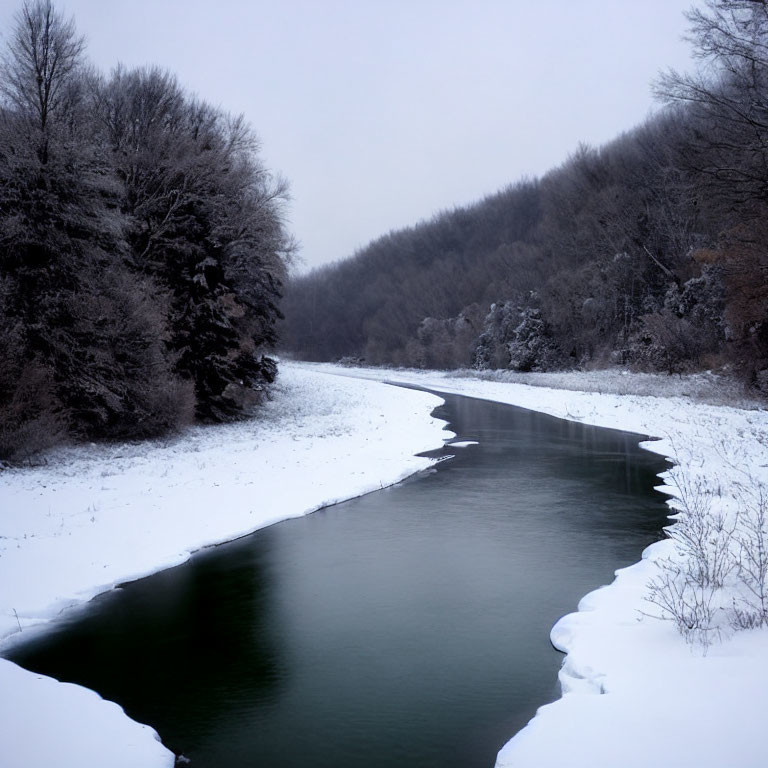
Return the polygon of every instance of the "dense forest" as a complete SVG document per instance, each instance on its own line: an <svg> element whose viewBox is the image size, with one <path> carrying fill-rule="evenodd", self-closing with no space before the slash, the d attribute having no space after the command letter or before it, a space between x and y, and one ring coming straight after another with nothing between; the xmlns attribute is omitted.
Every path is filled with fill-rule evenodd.
<svg viewBox="0 0 768 768"><path fill-rule="evenodd" d="M62 16L48 0L28 0L17 13L0 65L0 459L22 459L63 439L138 438L160 435L192 421L221 422L248 415L275 378L276 364L268 355L280 330L285 351L309 360L364 359L367 363L439 368L469 366L527 371L620 364L670 373L710 367L734 371L768 394L768 5L752 0L710 0L688 15L699 73L666 72L654 85L663 107L651 120L598 149L581 146L561 165L539 179L525 179L468 207L447 211L413 227L389 233L343 261L285 281L293 245L284 225L285 182L266 171L254 132L243 120L186 93L172 74L157 68L115 68L108 76L91 66L73 21Z"/></svg>
<svg viewBox="0 0 768 768"><path fill-rule="evenodd" d="M766 3L749 0L712 0L689 13L690 37L700 69L691 75L668 71L654 86L663 108L644 124L598 149L581 146L560 166L539 179L526 179L469 207L444 212L425 222L381 237L348 259L291 279L284 302L283 347L293 355L312 360L363 359L368 363L440 368L469 366L527 371L620 364L670 373L711 367L736 371L764 392L768 392L768 12Z"/></svg>
<svg viewBox="0 0 768 768"><path fill-rule="evenodd" d="M280 289L292 245L283 225L284 182L265 171L256 138L248 124L184 92L172 74L156 68L116 69L107 77L90 66L73 21L62 16L48 0L26 2L15 17L0 71L0 458L23 458L64 438L133 438L157 435L193 420L219 422L245 415L275 377L275 362L264 354L274 344Z"/></svg>

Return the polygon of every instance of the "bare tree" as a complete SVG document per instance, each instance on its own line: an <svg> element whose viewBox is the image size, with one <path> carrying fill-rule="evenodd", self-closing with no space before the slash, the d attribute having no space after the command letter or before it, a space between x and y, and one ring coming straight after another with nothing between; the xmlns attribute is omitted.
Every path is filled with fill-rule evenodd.
<svg viewBox="0 0 768 768"><path fill-rule="evenodd" d="M702 175L732 205L755 201L768 202L768 4L762 0L707 0L705 7L691 10L687 15L691 25L689 39L693 46L694 56L703 63L698 73L685 74L670 69L656 84L656 95L664 102L687 104L697 120L686 157L693 169Z"/></svg>
<svg viewBox="0 0 768 768"><path fill-rule="evenodd" d="M74 21L63 17L54 7L51 0L35 0L25 3L15 17L15 25L7 52L2 60L2 78L0 82L0 92L17 114L23 118L37 135L37 150L40 161L44 164L48 161L51 124L64 116L72 102L72 75L82 63L82 56L85 46L84 39L77 34Z"/></svg>

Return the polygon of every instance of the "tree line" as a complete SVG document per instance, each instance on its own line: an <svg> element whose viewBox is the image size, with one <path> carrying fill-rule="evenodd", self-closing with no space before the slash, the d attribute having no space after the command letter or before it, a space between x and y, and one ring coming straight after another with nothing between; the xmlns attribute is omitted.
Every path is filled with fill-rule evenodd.
<svg viewBox="0 0 768 768"><path fill-rule="evenodd" d="M535 370L617 364L668 373L723 366L739 372L751 383L768 393L768 7L752 0L711 0L688 15L695 56L703 63L699 73L688 75L669 70L654 86L665 107L647 122L598 149L581 146L561 165L539 179L524 180L473 205L444 212L411 228L388 233L346 260L291 279L285 297L284 347L297 356L321 361L350 357L373 363L442 368L465 366Z"/></svg>
<svg viewBox="0 0 768 768"><path fill-rule="evenodd" d="M0 458L22 458L63 438L140 438L159 435L191 421L220 422L240 417L259 401L276 372L275 362L265 353L275 342L281 288L292 243L282 220L287 185L264 168L255 134L247 123L185 92L172 74L157 68L117 68L107 76L90 66L73 20L63 17L49 0L29 0L18 11L0 66Z"/></svg>

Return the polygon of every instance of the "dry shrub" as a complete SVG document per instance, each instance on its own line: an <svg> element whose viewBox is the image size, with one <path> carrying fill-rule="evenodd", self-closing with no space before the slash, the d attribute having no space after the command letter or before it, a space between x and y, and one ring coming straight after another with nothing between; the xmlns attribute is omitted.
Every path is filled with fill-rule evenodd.
<svg viewBox="0 0 768 768"><path fill-rule="evenodd" d="M24 461L31 462L33 458L41 452L50 448L60 441L65 435L66 421L55 395L51 372L37 361L23 366L17 381L17 385L10 398L0 409L0 459L16 462Z"/></svg>

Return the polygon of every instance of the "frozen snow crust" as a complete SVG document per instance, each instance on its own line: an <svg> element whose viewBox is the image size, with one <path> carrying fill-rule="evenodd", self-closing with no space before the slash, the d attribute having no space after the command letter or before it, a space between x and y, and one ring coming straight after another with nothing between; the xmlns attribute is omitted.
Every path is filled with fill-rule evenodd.
<svg viewBox="0 0 768 768"><path fill-rule="evenodd" d="M616 581L583 597L576 612L563 617L551 631L552 644L567 654L560 675L562 698L541 708L528 725L504 746L497 758L497 768L741 768L768 767L768 744L764 734L768 700L768 629L759 629L727 634L704 653L687 645L671 623L642 615L657 612L645 599L647 582L659 572L657 561L672 554L672 543L667 540L648 547L637 564L616 572ZM659 437L642 445L677 462L663 477L662 489L674 497L676 478L699 482L718 504L727 505L731 493L738 493L737 485L747 474L768 484L768 412L759 409L745 410L708 404L685 397L663 397L576 391L579 387L616 392L618 374L557 374L557 389L541 385L547 377L536 377L536 387L514 382L499 383L451 373L338 368L336 372L425 386L432 389L517 405L575 421ZM682 380L681 391L695 390L699 382ZM633 391L632 374L626 374L626 391ZM640 377L642 389L648 386L647 377ZM702 399L712 401L709 390Z"/></svg>
<svg viewBox="0 0 768 768"><path fill-rule="evenodd" d="M195 549L241 536L268 525L389 485L430 466L433 460L413 455L439 447L454 434L444 431L444 422L429 416L441 399L425 393L395 388L371 381L354 381L283 363L274 399L263 408L259 419L226 426L195 429L171 442L69 449L50 456L48 467L0 471L0 636L7 644L45 622L117 584L185 561ZM9 768L171 768L175 756L160 743L154 731L129 719L117 705L105 701L89 690L30 673L0 659L0 767Z"/></svg>

